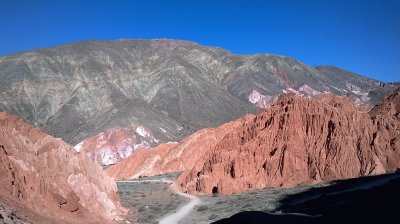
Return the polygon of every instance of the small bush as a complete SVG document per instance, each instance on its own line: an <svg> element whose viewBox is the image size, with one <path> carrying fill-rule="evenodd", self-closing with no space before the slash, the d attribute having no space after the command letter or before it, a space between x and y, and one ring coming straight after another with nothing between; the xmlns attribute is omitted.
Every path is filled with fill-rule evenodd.
<svg viewBox="0 0 400 224"><path fill-rule="evenodd" d="M214 220L218 218L219 217L215 214L211 214L208 218L210 220Z"/></svg>
<svg viewBox="0 0 400 224"><path fill-rule="evenodd" d="M196 210L200 212L203 211L208 210L208 207L204 205L202 206L198 206L200 207Z"/></svg>
<svg viewBox="0 0 400 224"><path fill-rule="evenodd" d="M144 207L140 207L138 211L139 212L144 212L146 209Z"/></svg>

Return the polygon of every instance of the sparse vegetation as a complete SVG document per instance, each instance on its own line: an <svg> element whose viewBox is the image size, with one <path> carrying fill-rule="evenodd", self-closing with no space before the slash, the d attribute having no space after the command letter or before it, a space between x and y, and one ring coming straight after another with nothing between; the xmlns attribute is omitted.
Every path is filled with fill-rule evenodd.
<svg viewBox="0 0 400 224"><path fill-rule="evenodd" d="M279 200L286 195L303 191L310 187L303 186L290 189L272 189L256 190L237 194L222 196L223 195L215 196L201 196L201 205L195 208L188 216L183 219L180 223L187 224L191 223L206 224L220 219L229 217L239 212L246 210L257 210L270 212L277 208ZM118 183L121 198L124 206L132 208L130 216L139 223L156 223L158 219L166 215L175 211L179 207L187 203L188 199L172 192L168 183L156 182L139 182L135 183ZM141 181L156 180L160 180L164 178L171 180L175 180L179 174L167 174L154 177L147 177L140 179ZM219 213L210 213L217 211Z"/></svg>
<svg viewBox="0 0 400 224"><path fill-rule="evenodd" d="M210 220L215 220L219 217L215 214L212 214L207 218Z"/></svg>
<svg viewBox="0 0 400 224"><path fill-rule="evenodd" d="M199 212L208 210L208 207L203 205L204 206L200 206L197 208L197 212L198 210Z"/></svg>
<svg viewBox="0 0 400 224"><path fill-rule="evenodd" d="M132 216L131 220L140 223L157 223L157 220L161 217L176 210L180 206L187 203L188 199L175 194L171 190L168 183L158 182L147 182L145 181L165 178L170 179L175 179L178 174L170 174L166 175L162 175L154 177L144 177L140 178L140 182L128 182L118 183L119 192L123 205L131 209L128 219Z"/></svg>

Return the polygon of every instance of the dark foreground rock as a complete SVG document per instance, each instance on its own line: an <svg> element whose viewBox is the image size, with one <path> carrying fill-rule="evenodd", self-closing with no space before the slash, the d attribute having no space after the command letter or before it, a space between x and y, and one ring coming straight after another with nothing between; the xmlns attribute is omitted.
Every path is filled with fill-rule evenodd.
<svg viewBox="0 0 400 224"><path fill-rule="evenodd" d="M398 218L398 202L400 199L400 194L398 190L400 186L400 173L386 175L354 179L336 182L329 186L318 188L313 188L307 191L293 195L290 195L281 200L281 205L275 212L271 213L252 211L247 211L236 214L229 218L219 220L213 223L219 224L230 223L228 224L243 223L280 223L284 224L295 223L308 223L312 224L317 223L344 223L353 224L358 223L362 224L377 223L396 223Z"/></svg>

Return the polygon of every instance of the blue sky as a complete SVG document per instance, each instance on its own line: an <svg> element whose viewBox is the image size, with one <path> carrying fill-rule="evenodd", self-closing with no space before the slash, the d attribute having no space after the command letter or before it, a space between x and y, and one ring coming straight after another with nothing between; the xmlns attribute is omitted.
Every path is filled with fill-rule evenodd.
<svg viewBox="0 0 400 224"><path fill-rule="evenodd" d="M20 51L59 45L80 40L131 38L166 38L190 40L204 45L221 47L233 52L242 54L271 53L289 56L311 65L333 65L383 81L400 81L400 0L328 0L292 0L256 1L250 0L234 1L202 0L197 1L159 0L115 1L63 0L0 0L0 56Z"/></svg>

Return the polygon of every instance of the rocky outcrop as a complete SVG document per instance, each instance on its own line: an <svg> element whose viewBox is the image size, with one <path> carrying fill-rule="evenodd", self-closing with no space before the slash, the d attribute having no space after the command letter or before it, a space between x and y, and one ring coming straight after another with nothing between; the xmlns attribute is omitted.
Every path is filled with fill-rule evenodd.
<svg viewBox="0 0 400 224"><path fill-rule="evenodd" d="M278 96L272 96L264 95L260 94L257 90L252 90L248 98L250 102L260 108L265 108L263 109L270 107L278 98Z"/></svg>
<svg viewBox="0 0 400 224"><path fill-rule="evenodd" d="M256 106L266 107L285 91L295 91L305 94L329 92L339 95L348 95L361 102L378 99L392 86L332 67L326 66L315 68L288 57L267 54L245 55L236 55L219 48L202 46L193 42L174 40L117 40L113 41L84 41L57 47L24 52L0 57L0 109L12 113L41 128L53 136L59 137L74 145L107 129L144 125L160 142L177 141L202 128L217 126L257 110ZM257 93L260 95L248 97Z"/></svg>
<svg viewBox="0 0 400 224"><path fill-rule="evenodd" d="M117 178L130 178L142 175L153 175L166 172L184 171L177 181L184 190L192 193L209 194L214 193L227 194L267 187L289 187L301 184L311 184L326 181L383 173L400 167L400 149L399 145L400 127L398 118L399 88L370 111L364 107L360 107L347 97L342 97L329 94L319 94L318 99L302 97L292 93L281 97L272 107L257 115L250 115L217 128L201 130L188 137L182 142L173 146L144 150L107 169L108 174Z"/></svg>
<svg viewBox="0 0 400 224"><path fill-rule="evenodd" d="M146 149L138 150L131 156L106 169L105 172L109 175L117 179L125 179L136 178L142 176L151 176L166 173L180 172L181 171L190 170L197 161L201 159L204 155L209 153L218 143L222 138L227 130L235 129L238 125L238 122L231 122L221 126L221 128L211 129L203 129L189 136L179 143L174 142L170 143L162 144L152 149Z"/></svg>
<svg viewBox="0 0 400 224"><path fill-rule="evenodd" d="M358 109L348 98L329 95L321 96L322 100L308 99L291 94L280 98L270 109L257 116L248 116L240 120L241 127L237 129L228 131L224 137L211 152L198 161L192 169L185 172L179 177L179 182L183 188L190 192L227 194L240 192L245 190L269 187L289 187L301 184L310 184L325 181L368 175L379 174L400 167L400 149L399 144L400 124L397 118L399 101L399 89L387 97L383 103L373 109L368 113Z"/></svg>
<svg viewBox="0 0 400 224"><path fill-rule="evenodd" d="M27 124L21 119L10 115L4 112L0 112L0 197L1 201L16 209L23 217L35 223L112 223L121 218L125 211L120 204L116 185L114 180L105 175L99 165L91 161L86 154L77 154L73 148L60 139L56 139Z"/></svg>
<svg viewBox="0 0 400 224"><path fill-rule="evenodd" d="M107 168L105 172L110 176L117 179L129 179L136 178L144 176L152 176L164 173L168 173L168 170L161 170L162 164L161 160L175 147L176 147L177 143L165 143L158 146L150 150L144 149L136 151L134 155L120 161L116 164ZM174 172L179 169L171 170L169 172Z"/></svg>
<svg viewBox="0 0 400 224"><path fill-rule="evenodd" d="M95 161L99 164L104 166L113 164L131 155L135 151L140 148L149 148L159 142L152 134L148 129L141 125L124 128L118 128L108 129L96 135L85 140L78 144L74 147L76 151L81 152L88 154L90 158Z"/></svg>
<svg viewBox="0 0 400 224"><path fill-rule="evenodd" d="M383 101L379 104L370 110L370 115L373 117L383 116L389 119L400 120L400 87L396 89L390 94L384 97Z"/></svg>

